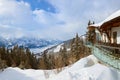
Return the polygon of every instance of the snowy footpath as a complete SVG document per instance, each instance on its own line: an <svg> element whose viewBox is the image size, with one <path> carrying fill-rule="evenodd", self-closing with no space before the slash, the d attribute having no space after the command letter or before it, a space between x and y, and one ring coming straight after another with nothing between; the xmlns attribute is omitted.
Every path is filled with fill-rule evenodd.
<svg viewBox="0 0 120 80"><path fill-rule="evenodd" d="M1 70L0 73L0 80L120 80L120 72L110 67L108 67L98 63L97 59L92 55L89 56L81 59L74 64L69 67L65 68L64 70L57 74L56 75L55 70L46 70L48 71L41 70L27 69L23 70L18 68L12 68L10 67L6 69L2 72ZM46 77L45 75L46 73Z"/></svg>

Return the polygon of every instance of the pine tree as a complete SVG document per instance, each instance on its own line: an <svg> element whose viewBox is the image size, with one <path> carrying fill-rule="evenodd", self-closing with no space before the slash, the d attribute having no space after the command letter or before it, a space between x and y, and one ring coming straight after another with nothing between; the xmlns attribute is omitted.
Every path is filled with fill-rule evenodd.
<svg viewBox="0 0 120 80"><path fill-rule="evenodd" d="M37 64L37 62L38 64L37 59L34 55L35 54L31 54L30 50L28 48L26 49L22 47L20 47L17 45L15 46L11 49L6 48L3 46L4 47L0 47L0 67L1 69L7 67L8 66L9 67L13 67L28 68L32 68L37 69L38 68Z"/></svg>
<svg viewBox="0 0 120 80"><path fill-rule="evenodd" d="M48 61L49 67L49 69L54 69L55 67L55 58L54 54L47 54Z"/></svg>
<svg viewBox="0 0 120 80"><path fill-rule="evenodd" d="M4 68L2 66L2 64L1 53L0 56L0 69Z"/></svg>
<svg viewBox="0 0 120 80"><path fill-rule="evenodd" d="M74 61L78 61L76 60L80 59L81 48L81 44L80 39L78 35L79 34L76 34L76 38L75 38L74 42L71 47L71 51Z"/></svg>
<svg viewBox="0 0 120 80"><path fill-rule="evenodd" d="M31 64L31 60L30 62L31 57L31 53L29 49L27 47L26 52L26 59L25 64L25 68L31 68L32 67Z"/></svg>
<svg viewBox="0 0 120 80"><path fill-rule="evenodd" d="M39 67L43 69L50 69L51 67L49 62L49 58L47 54L47 50L45 50L42 55L40 59L39 60Z"/></svg>
<svg viewBox="0 0 120 80"><path fill-rule="evenodd" d="M88 26L91 25L91 21L89 19Z"/></svg>
<svg viewBox="0 0 120 80"><path fill-rule="evenodd" d="M68 61L67 50L64 44L63 46L63 50L62 48L61 54L62 58L63 66L67 66L68 65Z"/></svg>
<svg viewBox="0 0 120 80"><path fill-rule="evenodd" d="M19 68L24 69L25 67L25 62L23 61L22 60L19 66Z"/></svg>

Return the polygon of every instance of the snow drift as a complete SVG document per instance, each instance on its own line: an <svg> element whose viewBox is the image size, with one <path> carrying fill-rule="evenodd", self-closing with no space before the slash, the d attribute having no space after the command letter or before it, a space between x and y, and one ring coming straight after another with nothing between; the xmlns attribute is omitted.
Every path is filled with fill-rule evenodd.
<svg viewBox="0 0 120 80"><path fill-rule="evenodd" d="M44 70L36 70L30 69L22 70L18 68L11 68L11 67L6 69L2 72L0 72L0 80L120 80L120 72L115 69L114 69L110 67L108 67L98 63L98 60L92 55L89 56L81 59L74 64L69 67L68 67L59 73L57 74L54 73L54 70L45 70L51 75L49 75L50 77L46 79L45 74L44 76L45 72Z"/></svg>

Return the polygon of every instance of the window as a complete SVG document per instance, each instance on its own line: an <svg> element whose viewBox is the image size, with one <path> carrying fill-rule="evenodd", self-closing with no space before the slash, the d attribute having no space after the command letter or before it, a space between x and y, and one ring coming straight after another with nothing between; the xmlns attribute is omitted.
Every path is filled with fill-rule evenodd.
<svg viewBox="0 0 120 80"><path fill-rule="evenodd" d="M113 43L117 43L117 32L113 32Z"/></svg>

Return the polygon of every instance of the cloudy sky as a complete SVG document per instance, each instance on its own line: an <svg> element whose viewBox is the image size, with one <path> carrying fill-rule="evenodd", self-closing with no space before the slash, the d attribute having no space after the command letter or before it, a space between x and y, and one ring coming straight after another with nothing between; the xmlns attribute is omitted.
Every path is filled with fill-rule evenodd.
<svg viewBox="0 0 120 80"><path fill-rule="evenodd" d="M116 11L120 9L120 0L0 0L0 36L7 38L19 38L24 36L41 38L54 39L60 39L64 40L69 39L75 36L76 33L79 33L79 35L85 34L88 21L91 20L91 21L95 21L95 23L100 22Z"/></svg>

